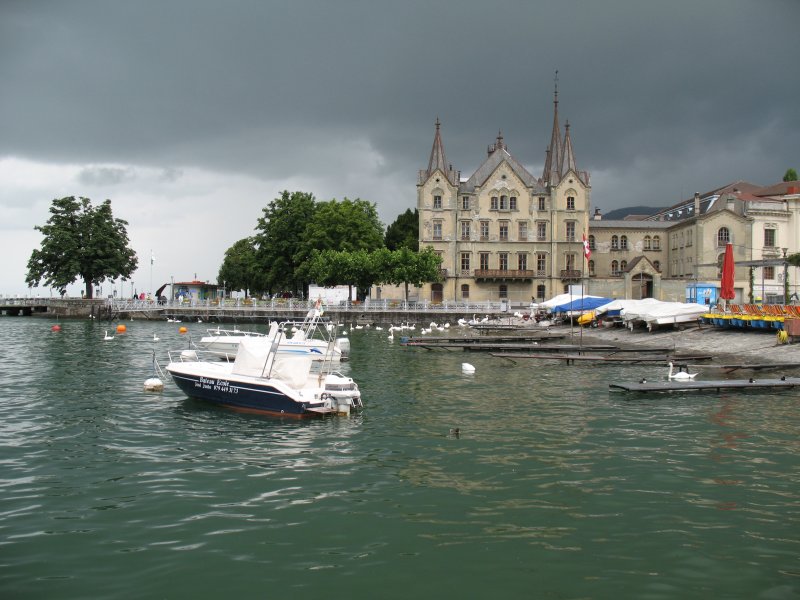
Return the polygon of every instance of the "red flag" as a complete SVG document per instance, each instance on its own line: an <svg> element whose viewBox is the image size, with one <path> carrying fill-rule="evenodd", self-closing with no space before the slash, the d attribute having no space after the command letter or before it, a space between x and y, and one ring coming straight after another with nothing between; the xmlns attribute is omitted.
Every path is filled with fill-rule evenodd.
<svg viewBox="0 0 800 600"><path fill-rule="evenodd" d="M591 255L591 251L590 246L585 233L583 233L583 245L585 258L588 260L589 259Z"/></svg>

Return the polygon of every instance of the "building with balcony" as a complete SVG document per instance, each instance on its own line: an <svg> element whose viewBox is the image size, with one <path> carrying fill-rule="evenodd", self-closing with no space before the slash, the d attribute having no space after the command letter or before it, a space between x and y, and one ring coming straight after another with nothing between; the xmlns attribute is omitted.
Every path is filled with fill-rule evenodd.
<svg viewBox="0 0 800 600"><path fill-rule="evenodd" d="M513 156L500 133L493 144L488 146L486 160L468 177L464 177L447 162L440 123L436 121L434 139L427 169L420 170L417 185L417 205L420 221L419 248L431 246L442 258L443 281L424 285L419 298L436 302L445 300L464 301L507 300L526 304L533 298L542 300L565 291L570 284L578 284L587 277L584 266L582 238L587 233L591 190L589 174L577 169L568 122L562 137L558 119L558 95L555 91L553 127L542 176L536 178Z"/></svg>

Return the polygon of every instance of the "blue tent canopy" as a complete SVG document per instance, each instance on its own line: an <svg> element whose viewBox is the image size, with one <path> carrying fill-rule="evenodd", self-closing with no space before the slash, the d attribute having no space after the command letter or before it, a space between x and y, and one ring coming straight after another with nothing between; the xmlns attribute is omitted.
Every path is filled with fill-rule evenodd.
<svg viewBox="0 0 800 600"><path fill-rule="evenodd" d="M552 309L553 313L591 310L612 302L612 299L607 298L589 297L579 297L570 302L557 306Z"/></svg>

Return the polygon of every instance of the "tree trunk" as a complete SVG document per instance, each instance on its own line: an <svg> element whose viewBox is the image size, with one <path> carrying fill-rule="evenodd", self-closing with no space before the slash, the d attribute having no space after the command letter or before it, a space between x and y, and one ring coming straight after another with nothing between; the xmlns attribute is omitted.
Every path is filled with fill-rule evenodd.
<svg viewBox="0 0 800 600"><path fill-rule="evenodd" d="M92 282L89 280L84 279L85 285L85 298L88 299L92 299L93 297L93 289Z"/></svg>
<svg viewBox="0 0 800 600"><path fill-rule="evenodd" d="M404 293L405 297L404 299L407 303L408 301L408 282L404 282Z"/></svg>

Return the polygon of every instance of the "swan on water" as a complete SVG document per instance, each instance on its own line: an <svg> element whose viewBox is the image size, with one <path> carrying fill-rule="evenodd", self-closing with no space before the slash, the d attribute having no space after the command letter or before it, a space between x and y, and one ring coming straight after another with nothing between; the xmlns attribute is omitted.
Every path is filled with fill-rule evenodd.
<svg viewBox="0 0 800 600"><path fill-rule="evenodd" d="M669 361L669 368L668 379L684 380L683 381L694 379L698 373L691 373L680 371L673 373L673 363Z"/></svg>
<svg viewBox="0 0 800 600"><path fill-rule="evenodd" d="M105 335L103 339L103 340L107 341L115 339L114 338L114 336L109 336L107 330L105 330Z"/></svg>
<svg viewBox="0 0 800 600"><path fill-rule="evenodd" d="M475 368L472 364L468 363L464 362L466 363L462 363L462 372L466 374L476 373L475 372Z"/></svg>

